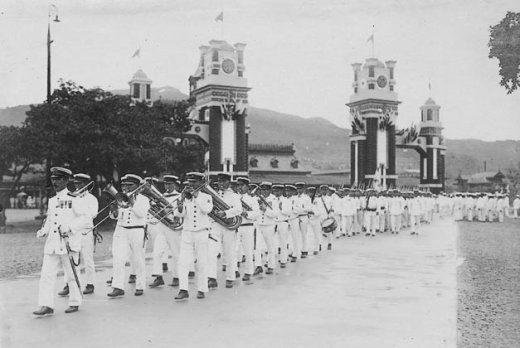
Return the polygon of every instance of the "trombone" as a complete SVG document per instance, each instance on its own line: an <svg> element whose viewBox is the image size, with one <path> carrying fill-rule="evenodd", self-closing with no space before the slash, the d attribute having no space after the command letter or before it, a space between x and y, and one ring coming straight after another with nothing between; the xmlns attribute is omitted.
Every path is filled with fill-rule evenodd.
<svg viewBox="0 0 520 348"><path fill-rule="evenodd" d="M76 190L72 192L69 192L66 194L72 197L80 197L87 193L88 192L90 192L94 185L94 181L90 181L88 184L79 189L76 189Z"/></svg>

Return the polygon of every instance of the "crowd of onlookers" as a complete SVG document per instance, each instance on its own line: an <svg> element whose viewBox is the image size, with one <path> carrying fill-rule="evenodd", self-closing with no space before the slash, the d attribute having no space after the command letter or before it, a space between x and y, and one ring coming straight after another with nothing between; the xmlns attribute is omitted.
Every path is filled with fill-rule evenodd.
<svg viewBox="0 0 520 348"><path fill-rule="evenodd" d="M9 197L9 204L8 208L15 209L30 209L39 208L41 203L39 197L34 196L29 193L26 193L24 188L22 186L18 192L14 194Z"/></svg>

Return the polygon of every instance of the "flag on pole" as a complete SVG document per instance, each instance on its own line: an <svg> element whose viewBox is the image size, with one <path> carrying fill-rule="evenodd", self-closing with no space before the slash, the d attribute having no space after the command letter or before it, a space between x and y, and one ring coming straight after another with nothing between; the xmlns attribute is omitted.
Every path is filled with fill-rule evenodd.
<svg viewBox="0 0 520 348"><path fill-rule="evenodd" d="M374 40L374 34L371 34L369 38L367 39L367 43L370 42L372 42L373 44Z"/></svg>
<svg viewBox="0 0 520 348"><path fill-rule="evenodd" d="M221 12L215 19L216 22L220 22L219 21L223 22L224 16L223 12Z"/></svg>
<svg viewBox="0 0 520 348"><path fill-rule="evenodd" d="M139 57L140 57L140 48L138 48L134 53L132 56L132 58Z"/></svg>

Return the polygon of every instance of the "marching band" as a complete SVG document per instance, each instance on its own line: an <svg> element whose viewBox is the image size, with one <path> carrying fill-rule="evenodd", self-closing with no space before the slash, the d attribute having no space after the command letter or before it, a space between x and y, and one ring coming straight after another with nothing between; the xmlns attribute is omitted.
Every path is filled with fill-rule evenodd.
<svg viewBox="0 0 520 348"><path fill-rule="evenodd" d="M397 235L405 229L415 236L421 234L421 224L431 224L435 213L442 217L453 216L455 220L502 222L510 210L506 194L464 193L434 195L428 192L347 188L336 189L325 185L311 187L302 182L286 185L263 182L254 185L248 177L237 177L232 186L232 176L227 173L218 173L216 187L207 181L204 173L192 172L185 175L187 181L182 183L176 175L163 175L164 194L156 186L157 180L145 179L133 174L126 174L121 179L121 193L110 184L104 191L114 198L109 205L98 211L98 201L89 191L93 185L90 176L80 173L73 175L69 169L54 166L51 170L51 179L56 195L49 200L47 218L36 236L46 239L39 289L39 309L32 313L37 317L52 315L54 311L54 288L57 272L63 267L67 284L60 294L69 297L69 306L64 312L71 313L78 311L83 299L77 269L80 257L85 268L83 295L94 293L95 271L93 253L95 226L93 220L109 207L108 216L117 221L113 235L113 279L107 282L113 287L108 298L124 297L125 293L125 264L131 262L131 282L135 282L135 296L143 296L146 279L145 254L148 237L153 236L153 256L151 289L164 285L163 272L170 269L172 277L171 286L180 288L175 301L189 300L189 279L194 269L196 278L197 298L204 299L209 289L217 289L218 259L222 261L225 272L225 288L233 288L243 271L242 281L247 282L262 273L272 275L277 267L286 268L288 264L320 253L323 249L331 250L335 240L343 237L352 238L363 232L368 238L387 232ZM66 186L72 177L76 191L70 192ZM514 217L520 207L519 196Z"/></svg>

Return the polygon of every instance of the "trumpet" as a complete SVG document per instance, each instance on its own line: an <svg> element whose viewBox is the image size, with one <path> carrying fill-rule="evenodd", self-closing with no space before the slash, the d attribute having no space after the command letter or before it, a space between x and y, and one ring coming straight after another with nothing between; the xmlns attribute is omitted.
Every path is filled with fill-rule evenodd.
<svg viewBox="0 0 520 348"><path fill-rule="evenodd" d="M90 181L89 183L81 188L76 190L72 192L69 192L66 194L72 197L81 197L92 189L94 185L94 181Z"/></svg>

